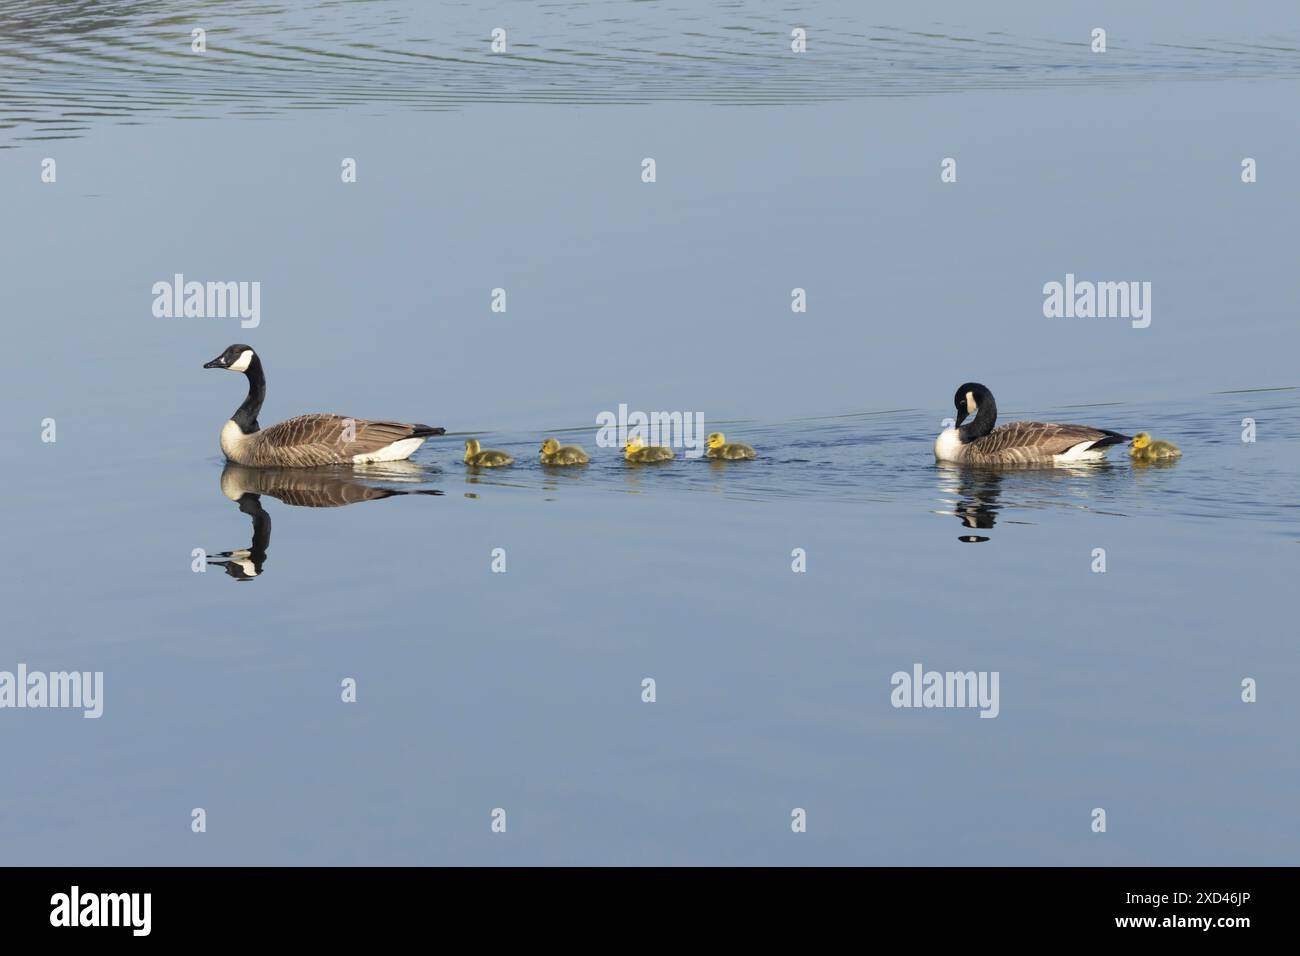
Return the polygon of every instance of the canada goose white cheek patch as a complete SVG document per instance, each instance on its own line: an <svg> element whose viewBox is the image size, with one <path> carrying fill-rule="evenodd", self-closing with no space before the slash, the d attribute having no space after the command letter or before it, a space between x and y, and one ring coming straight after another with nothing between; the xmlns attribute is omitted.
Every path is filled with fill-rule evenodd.
<svg viewBox="0 0 1300 956"><path fill-rule="evenodd" d="M245 372L249 368L254 352L251 350L245 350L240 355L238 359L228 367L230 371Z"/></svg>
<svg viewBox="0 0 1300 956"><path fill-rule="evenodd" d="M966 394L966 407L968 415L975 415L977 412L977 405L973 397L973 393L968 391Z"/></svg>

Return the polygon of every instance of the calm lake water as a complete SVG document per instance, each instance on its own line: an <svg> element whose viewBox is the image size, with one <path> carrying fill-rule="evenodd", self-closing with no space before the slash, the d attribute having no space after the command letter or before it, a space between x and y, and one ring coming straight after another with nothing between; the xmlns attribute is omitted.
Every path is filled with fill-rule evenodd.
<svg viewBox="0 0 1300 956"><path fill-rule="evenodd" d="M724 3L106 3L70 6L0 0L0 182L2 186L6 576L0 670L103 671L103 717L72 710L0 709L0 862L24 864L1065 864L1294 864L1300 854L1300 704L1293 587L1300 550L1296 244L1300 27L1289 4L1180 4L1176 19L1117 3L964 5ZM233 341L255 345L268 370L263 425L315 409L446 426L406 464L286 475L224 468L216 435L243 396L243 380L200 367ZM1170 467L1135 467L1121 448L1099 467L996 472L937 467L931 449L958 384L972 379L994 389L1003 417L1077 422L1176 441L1185 455ZM619 407L704 413L707 428L757 447L758 461L632 467L596 442L595 417ZM1152 283L1152 321L1044 318L1042 286L1066 277ZM924 669L999 673L999 713L891 707L892 674ZM261 282L261 319L154 317L153 283L186 279ZM535 449L549 433L593 453L587 469L543 470ZM467 435L516 455L514 468L472 474L459 460ZM192 553L251 552L194 574ZM792 28L808 29L807 53L790 52ZM1108 29L1107 53L1088 48L1093 27ZM192 28L206 29L207 53L190 52ZM939 181L945 157L957 159L957 183ZM791 833L792 809L807 810L807 833ZM497 26L507 29L507 53L488 49Z"/></svg>

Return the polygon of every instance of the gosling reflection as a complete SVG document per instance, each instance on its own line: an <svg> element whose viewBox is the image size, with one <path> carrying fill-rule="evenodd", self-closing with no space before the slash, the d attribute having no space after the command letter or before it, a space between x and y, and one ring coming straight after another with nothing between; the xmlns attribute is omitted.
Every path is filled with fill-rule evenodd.
<svg viewBox="0 0 1300 956"><path fill-rule="evenodd" d="M333 469L267 469L251 468L228 462L221 475L220 486L224 496L237 503L240 512L249 516L253 526L252 540L248 548L222 552L208 561L210 565L222 567L228 575L240 581L250 581L262 574L270 542L272 519L260 502L263 495L273 497L290 506L317 508L332 508L397 496L412 495L442 496L443 491L432 489L400 489L369 484L363 479L402 482L427 481L431 475L425 468L410 462L387 463L380 467Z"/></svg>

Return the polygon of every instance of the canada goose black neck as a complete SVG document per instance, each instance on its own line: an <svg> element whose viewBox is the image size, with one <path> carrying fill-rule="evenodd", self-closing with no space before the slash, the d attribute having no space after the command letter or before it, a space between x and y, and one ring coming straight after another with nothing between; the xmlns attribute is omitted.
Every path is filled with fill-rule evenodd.
<svg viewBox="0 0 1300 956"><path fill-rule="evenodd" d="M997 407L992 393L985 387L977 383L968 383L958 390L957 400L965 403L968 414L970 403L974 404L974 419L958 429L960 440L964 444L977 440L993 431L997 417ZM959 412L962 411L959 403Z"/></svg>
<svg viewBox="0 0 1300 956"><path fill-rule="evenodd" d="M248 553L248 564L234 558L222 562L228 575L242 581L253 580L262 573L268 554L271 532L271 518L261 504L259 495L245 492L240 498L238 504L239 511L247 515L252 519L253 533Z"/></svg>
<svg viewBox="0 0 1300 956"><path fill-rule="evenodd" d="M243 434L251 434L261 430L256 418L265 399L265 377L259 357L254 353L248 367L244 372L249 382L249 391L247 397L231 418Z"/></svg>
<svg viewBox="0 0 1300 956"><path fill-rule="evenodd" d="M240 512L252 517L254 531L250 548L259 566L264 559L269 546L271 531L271 518L260 503L260 495L245 492L240 498L238 506Z"/></svg>

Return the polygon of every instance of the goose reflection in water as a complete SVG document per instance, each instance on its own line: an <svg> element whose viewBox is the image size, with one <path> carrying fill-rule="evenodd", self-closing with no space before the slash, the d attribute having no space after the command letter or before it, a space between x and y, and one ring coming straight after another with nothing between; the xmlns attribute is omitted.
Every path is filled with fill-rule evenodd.
<svg viewBox="0 0 1300 956"><path fill-rule="evenodd" d="M952 510L939 513L956 516L964 527L973 531L993 529L1006 505L1003 494L1010 491L1012 507L1024 509L1051 507L1095 509L1097 482L1117 473L1118 469L1106 462L1092 464L1058 465L1051 467L995 466L969 467L939 464L941 495ZM967 543L981 543L991 540L987 535L963 534L957 540ZM1031 523L1004 519L1008 524ZM1086 479L1085 485L1076 484L1080 478Z"/></svg>
<svg viewBox="0 0 1300 956"><path fill-rule="evenodd" d="M265 494L294 507L332 508L403 495L442 495L443 491L431 489L401 489L368 483L372 481L397 482L421 482L430 480L431 471L411 462L396 462L373 466L332 469L297 469L251 468L228 462L221 475L220 485L223 495L238 505L239 511L251 518L254 529L249 548L220 552L208 564L223 567L228 575L240 581L252 580L261 574L267 557L271 533L271 517L260 502Z"/></svg>
<svg viewBox="0 0 1300 956"><path fill-rule="evenodd" d="M957 517L967 529L980 530L993 528L997 520L1003 475L1001 469L976 469L953 467L941 467L945 480L943 490L946 495L956 495L956 500L950 502L953 509L950 513ZM959 536L958 540L969 543L987 542L990 538L982 535L971 534Z"/></svg>

